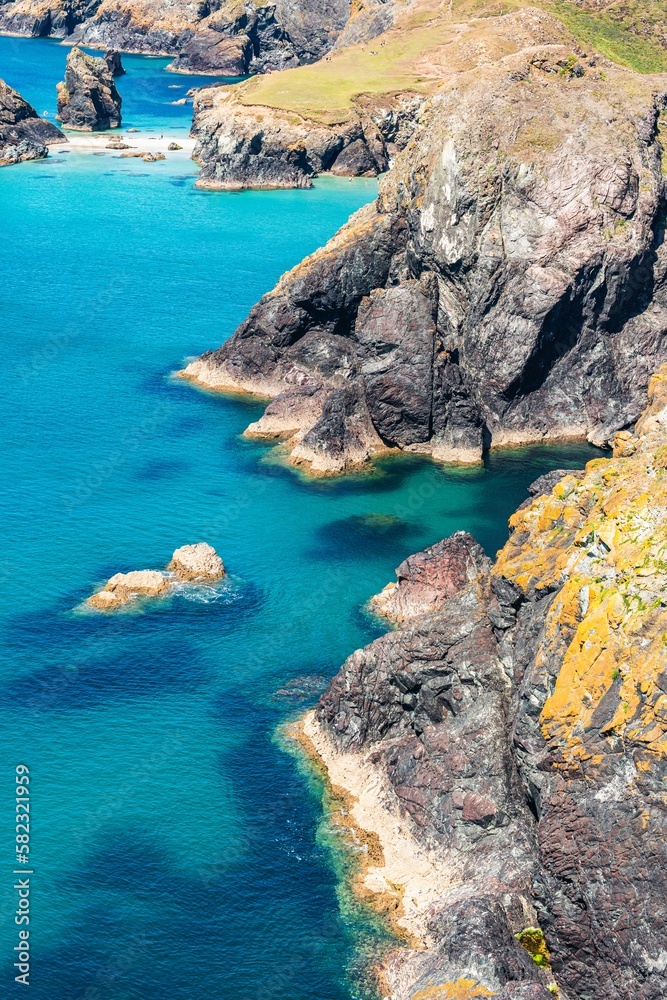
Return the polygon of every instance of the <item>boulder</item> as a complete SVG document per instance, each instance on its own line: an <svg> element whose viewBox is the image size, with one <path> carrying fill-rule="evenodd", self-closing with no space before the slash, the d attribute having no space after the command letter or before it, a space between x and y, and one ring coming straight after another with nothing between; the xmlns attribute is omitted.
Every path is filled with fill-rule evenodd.
<svg viewBox="0 0 667 1000"><path fill-rule="evenodd" d="M213 581L221 579L225 576L225 568L222 560L211 545L204 543L199 543L183 546L174 551L173 555L168 567L181 580L190 582L201 581Z"/></svg>
<svg viewBox="0 0 667 1000"><path fill-rule="evenodd" d="M182 546L175 551L166 571L142 570L116 574L110 578L103 588L89 597L85 603L90 608L100 611L114 611L140 598L151 598L165 596L179 582L195 583L219 581L225 576L224 564L213 547L205 543Z"/></svg>
<svg viewBox="0 0 667 1000"><path fill-rule="evenodd" d="M64 82L57 84L57 97L58 119L69 129L81 131L99 131L119 127L121 123L121 97L114 84L112 74L105 59L90 56L81 51L77 46L68 53Z"/></svg>
<svg viewBox="0 0 667 1000"><path fill-rule="evenodd" d="M125 573L118 573L111 577L101 592L92 595L87 602L91 607L97 610L115 610L140 597L156 597L165 594L170 588L170 580L160 572L152 570L141 570Z"/></svg>
<svg viewBox="0 0 667 1000"><path fill-rule="evenodd" d="M49 122L39 118L34 108L2 80L0 80L0 166L33 159L45 158L48 154L49 144L63 143L68 140L57 127Z"/></svg>

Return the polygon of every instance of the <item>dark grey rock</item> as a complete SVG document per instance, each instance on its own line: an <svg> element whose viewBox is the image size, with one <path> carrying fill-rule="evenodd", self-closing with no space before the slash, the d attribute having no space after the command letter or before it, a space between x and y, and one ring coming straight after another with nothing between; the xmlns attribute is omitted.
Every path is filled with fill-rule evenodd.
<svg viewBox="0 0 667 1000"><path fill-rule="evenodd" d="M80 131L100 131L121 126L121 106L122 100L114 84L112 74L105 59L89 56L76 46L69 51L66 65L65 80L57 85L58 107L58 117L67 128Z"/></svg>

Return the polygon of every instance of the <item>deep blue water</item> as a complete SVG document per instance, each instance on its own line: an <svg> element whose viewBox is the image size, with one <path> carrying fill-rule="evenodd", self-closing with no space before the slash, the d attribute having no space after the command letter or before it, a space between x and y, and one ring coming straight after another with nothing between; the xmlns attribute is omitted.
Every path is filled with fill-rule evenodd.
<svg viewBox="0 0 667 1000"><path fill-rule="evenodd" d="M360 969L383 940L383 929L344 891L344 860L323 817L318 782L283 746L277 727L314 700L318 682L306 684L303 698L275 694L296 677L333 675L346 655L382 631L361 609L405 556L457 529L470 529L492 554L506 538L506 520L535 476L562 464L577 466L595 453L587 446L527 449L495 455L483 470L459 471L412 457L386 459L368 476L310 483L273 461L270 447L238 437L261 410L254 402L203 395L170 375L186 358L223 341L277 276L329 237L351 212L374 196L374 182L322 179L312 191L229 194L196 191L194 166L183 157L151 165L73 152L0 171L0 321L3 355L0 592L0 760L0 996L23 995L13 982L12 949L16 942L13 839L14 767L30 766L32 815L31 995L39 1000L348 1000L368 995ZM135 614L107 617L74 610L99 582L118 570L164 566L176 546L201 539L213 543L227 564L231 581L213 595L179 596ZM65 50L51 43L0 39L0 74L37 104L58 77ZM158 76L159 61L128 57L123 94ZM163 105L139 112L166 129Z"/></svg>

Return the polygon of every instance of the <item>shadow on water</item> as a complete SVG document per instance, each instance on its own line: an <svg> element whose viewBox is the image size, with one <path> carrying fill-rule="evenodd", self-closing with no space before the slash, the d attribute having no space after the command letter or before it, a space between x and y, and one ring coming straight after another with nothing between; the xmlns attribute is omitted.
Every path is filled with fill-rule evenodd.
<svg viewBox="0 0 667 1000"><path fill-rule="evenodd" d="M154 481L175 478L189 471L191 467L190 463L183 460L161 459L155 459L145 463L134 472L134 478L138 480L143 480Z"/></svg>
<svg viewBox="0 0 667 1000"><path fill-rule="evenodd" d="M16 710L35 712L46 710L78 710L114 701L154 695L162 691L191 690L205 684L209 678L209 671L192 645L167 640L154 639L149 642L127 644L110 657L99 659L82 651L59 666L46 666L10 681L0 691L0 702L16 706Z"/></svg>
<svg viewBox="0 0 667 1000"><path fill-rule="evenodd" d="M399 561L414 550L414 539L418 537L422 530L419 525L409 523L394 515L389 514L369 513L371 514L354 515L332 521L315 529L316 545L306 552L306 557L312 560L321 560L329 562L340 560L359 560L364 561L380 556L389 556Z"/></svg>
<svg viewBox="0 0 667 1000"><path fill-rule="evenodd" d="M191 865L175 865L172 856L146 829L107 830L104 837L64 880L64 891L74 903L82 894L94 902L69 923L63 944L41 953L34 964L34 994L39 998L114 1000L149 996L154 1000L191 1000L195 995L206 1000L346 1000L371 994L351 990L339 958L361 938L367 942L383 938L376 921L360 907L353 922L342 917L334 901L337 877L329 850L315 836L320 817L319 797L308 792L293 759L279 749L272 734L276 719L243 696L231 692L216 700L211 712L223 728L242 729L242 740L224 759L224 775L235 790L238 825L234 831L233 848L217 851L213 842L206 851L193 852ZM204 965L201 952L225 956L223 961Z"/></svg>

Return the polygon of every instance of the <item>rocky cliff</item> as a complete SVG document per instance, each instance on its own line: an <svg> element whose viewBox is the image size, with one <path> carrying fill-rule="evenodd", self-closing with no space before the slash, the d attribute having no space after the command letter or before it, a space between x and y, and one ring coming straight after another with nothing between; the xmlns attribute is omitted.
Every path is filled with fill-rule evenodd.
<svg viewBox="0 0 667 1000"><path fill-rule="evenodd" d="M112 69L106 59L89 56L76 46L69 51L66 64L65 80L57 85L57 116L67 128L80 131L99 131L119 127L121 123L121 107L122 99L115 86Z"/></svg>
<svg viewBox="0 0 667 1000"><path fill-rule="evenodd" d="M48 145L67 142L66 138L58 128L49 122L39 118L34 108L2 80L0 80L0 166L11 164L27 160L45 158L48 154Z"/></svg>
<svg viewBox="0 0 667 1000"><path fill-rule="evenodd" d="M382 970L384 995L396 1000L442 1000L455 997L545 998L554 994L566 1000L659 1000L667 995L666 920L667 861L665 788L667 735L667 364L649 383L649 405L633 431L617 435L613 458L591 461L584 471L562 475L549 493L536 496L510 519L511 537L493 564L468 583L469 544L461 550L462 570L458 591L349 658L303 727L310 747L324 762L338 793L347 799L347 820L363 845L358 890L391 915L397 929L412 945L389 954ZM421 562L437 575L439 554L432 551ZM448 551L450 581L455 548Z"/></svg>
<svg viewBox="0 0 667 1000"><path fill-rule="evenodd" d="M586 437L600 446L637 418L650 374L667 356L667 257L663 237L666 205L663 146L667 77L642 76L605 62L566 38L558 21L534 8L485 20L483 38L454 40L446 53L450 74L421 108L415 131L381 183L378 202L360 212L324 247L290 272L254 308L229 341L190 365L184 374L211 388L245 390L275 398L250 434L286 437L291 460L323 472L342 471L386 447L422 452L447 461L479 461L485 448L528 441ZM240 140L237 124L217 135L217 160L204 168L204 181L247 180L248 174L307 183L307 163L332 150L330 127L298 142L299 122L288 129L290 157L275 156L274 116L262 123L262 108L246 106L257 118ZM236 113L235 97L226 94L212 98L230 121Z"/></svg>
<svg viewBox="0 0 667 1000"><path fill-rule="evenodd" d="M237 88L202 89L195 97L192 134L197 140L193 156L203 167L196 186L221 190L242 190L248 188L304 188L312 186L312 178L325 171L342 176L374 176L387 169L391 157L405 147L416 126L418 113L424 97L411 93L388 95L367 100L360 96L342 121L331 124L311 120L295 113L258 105L249 106L243 103L244 91Z"/></svg>
<svg viewBox="0 0 667 1000"><path fill-rule="evenodd" d="M0 30L36 37L55 37L96 48L177 56L172 68L177 71L218 74L233 76L278 69L317 59L333 45L349 16L349 0L279 0L275 3L263 5L252 0L203 1L179 0L4 0L0 5Z"/></svg>

